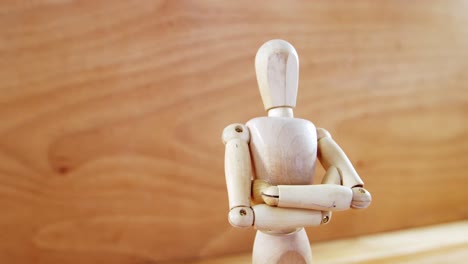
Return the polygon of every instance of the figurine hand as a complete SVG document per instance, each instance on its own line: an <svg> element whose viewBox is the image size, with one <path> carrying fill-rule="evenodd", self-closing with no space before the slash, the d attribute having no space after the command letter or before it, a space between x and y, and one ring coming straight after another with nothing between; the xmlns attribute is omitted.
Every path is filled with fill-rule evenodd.
<svg viewBox="0 0 468 264"><path fill-rule="evenodd" d="M368 191L361 187L354 187L352 188L353 196L351 206L353 208L361 209L366 208L369 206L372 200L371 194Z"/></svg>
<svg viewBox="0 0 468 264"><path fill-rule="evenodd" d="M231 209L228 215L228 218L231 225L238 228L247 228L252 226L254 222L254 214L252 208L243 206L238 206L240 207L235 207Z"/></svg>
<svg viewBox="0 0 468 264"><path fill-rule="evenodd" d="M252 192L253 201L258 204L262 203L266 203L268 205L273 206L277 206L279 201L279 191L277 186L269 184L269 183L263 180L259 180L257 179L253 181L252 186L253 194Z"/></svg>

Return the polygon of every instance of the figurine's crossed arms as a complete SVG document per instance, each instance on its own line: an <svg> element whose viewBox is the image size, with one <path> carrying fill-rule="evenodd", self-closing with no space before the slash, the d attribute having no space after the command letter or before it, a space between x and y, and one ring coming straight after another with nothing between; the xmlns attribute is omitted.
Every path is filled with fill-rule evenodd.
<svg viewBox="0 0 468 264"><path fill-rule="evenodd" d="M321 128L317 129L318 158L326 171L321 185L271 185L267 182L260 180L252 180L252 174L251 157L249 147L250 133L246 126L239 124L234 124L227 127L223 132L223 141L225 145L225 171L230 209L228 218L231 224L236 227L247 227L254 226L259 229L266 230L286 230L329 223L331 216L331 212L346 210L352 208L367 208L371 202L371 194L363 188L364 184L345 154L327 131Z"/></svg>

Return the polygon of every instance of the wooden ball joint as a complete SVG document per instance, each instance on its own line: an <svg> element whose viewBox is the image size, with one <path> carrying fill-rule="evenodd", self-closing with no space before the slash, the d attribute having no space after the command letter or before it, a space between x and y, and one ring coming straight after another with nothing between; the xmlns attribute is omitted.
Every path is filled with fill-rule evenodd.
<svg viewBox="0 0 468 264"><path fill-rule="evenodd" d="M329 223L333 211L347 210L351 208L367 208L371 202L371 194L363 188L364 184L345 154L324 128L317 128L308 120L294 118L293 113L297 97L299 65L298 56L293 46L284 40L270 40L260 47L255 59L255 64L258 83L264 106L269 116L253 118L245 124L231 124L224 129L222 136L225 147L225 173L230 210L228 217L230 224L235 227L244 228L255 227L257 231L253 249L253 264L298 263L312 263L312 255L308 238L304 228ZM326 171L321 185L312 185L317 158Z"/></svg>

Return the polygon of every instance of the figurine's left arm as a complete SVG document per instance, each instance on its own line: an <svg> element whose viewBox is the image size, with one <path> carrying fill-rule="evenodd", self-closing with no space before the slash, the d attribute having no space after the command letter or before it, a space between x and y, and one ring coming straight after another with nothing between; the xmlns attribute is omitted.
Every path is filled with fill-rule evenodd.
<svg viewBox="0 0 468 264"><path fill-rule="evenodd" d="M252 227L254 220L254 213L251 207L250 201L251 197L251 188L252 170L250 153L249 148L250 134L248 129L245 125L239 124L231 124L224 129L222 139L225 145L225 174L228 193L229 205L230 211L228 217L230 224L235 227L243 228Z"/></svg>
<svg viewBox="0 0 468 264"><path fill-rule="evenodd" d="M371 202L371 196L369 192L363 188L364 184L345 154L325 129L317 128L318 146L318 157L326 171L322 184L316 185L280 185L276 186L262 183L258 179L254 183L254 197L261 196L264 202L270 206L274 206L292 208L299 208L325 211L335 211L346 210L350 208L367 208ZM258 188L255 186L262 186Z"/></svg>
<svg viewBox="0 0 468 264"><path fill-rule="evenodd" d="M335 174L339 175L340 183L341 185L352 189L353 195L351 206L353 208L367 208L370 204L372 199L370 193L364 189L364 183L343 151L339 146L332 138L329 132L322 128L317 128L318 146L318 157L323 167L324 167L328 174Z"/></svg>

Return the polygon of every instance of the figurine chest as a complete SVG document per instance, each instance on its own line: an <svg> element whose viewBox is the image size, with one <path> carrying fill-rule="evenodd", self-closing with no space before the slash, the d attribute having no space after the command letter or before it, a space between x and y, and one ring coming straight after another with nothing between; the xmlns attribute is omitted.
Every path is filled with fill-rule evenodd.
<svg viewBox="0 0 468 264"><path fill-rule="evenodd" d="M293 118L267 117L251 119L246 125L249 129L251 137L249 146L251 154L255 178L264 180L274 185L283 184L309 184L312 182L315 168L317 149L317 139L315 126L310 122L306 120Z"/></svg>

